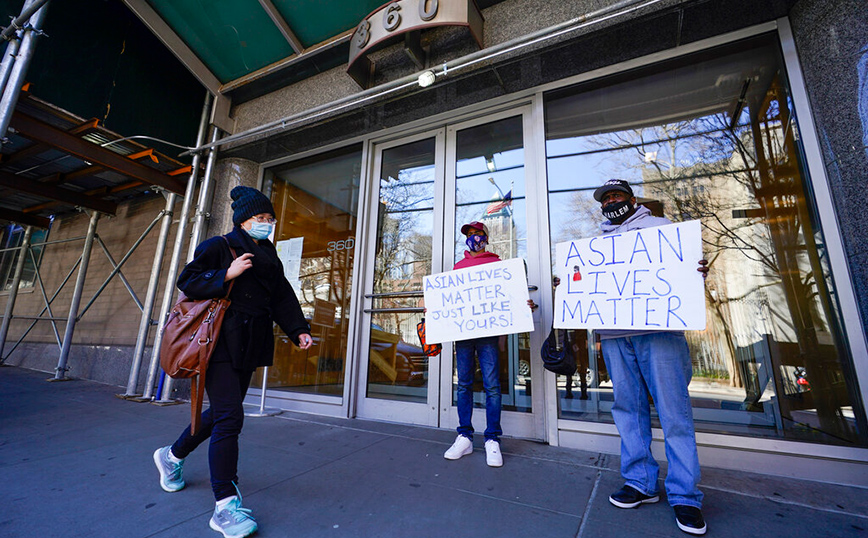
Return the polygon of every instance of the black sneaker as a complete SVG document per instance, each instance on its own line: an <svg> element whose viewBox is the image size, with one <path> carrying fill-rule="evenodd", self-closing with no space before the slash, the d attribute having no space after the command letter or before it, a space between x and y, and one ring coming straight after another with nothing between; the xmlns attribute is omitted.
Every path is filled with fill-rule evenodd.
<svg viewBox="0 0 868 538"><path fill-rule="evenodd" d="M617 492L609 496L609 501L618 508L634 508L644 503L655 503L659 501L659 495L645 495L631 486L625 485Z"/></svg>
<svg viewBox="0 0 868 538"><path fill-rule="evenodd" d="M700 509L696 507L685 505L675 505L673 508L675 512L677 525L683 531L690 534L698 535L702 535L706 533L707 527L705 523Z"/></svg>

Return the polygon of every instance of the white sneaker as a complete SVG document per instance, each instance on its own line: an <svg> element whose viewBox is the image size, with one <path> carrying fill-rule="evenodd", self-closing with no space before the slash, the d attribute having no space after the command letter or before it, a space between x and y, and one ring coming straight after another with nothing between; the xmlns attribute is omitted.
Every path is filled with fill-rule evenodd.
<svg viewBox="0 0 868 538"><path fill-rule="evenodd" d="M230 497L228 502L221 508L219 501L209 522L210 528L223 534L224 538L244 538L254 533L258 530L258 525L253 517L250 509L243 508L241 504L242 501L240 495Z"/></svg>
<svg viewBox="0 0 868 538"><path fill-rule="evenodd" d="M488 440L485 442L486 458L487 466L496 467L501 467L503 464L503 460L499 442L494 440Z"/></svg>
<svg viewBox="0 0 868 538"><path fill-rule="evenodd" d="M160 484L163 490L167 492L173 492L181 490L185 487L185 482L183 478L183 466L185 460L181 459L178 463L174 463L169 457L171 446L166 446L156 450L153 455L153 459L160 474Z"/></svg>
<svg viewBox="0 0 868 538"><path fill-rule="evenodd" d="M472 441L465 436L459 434L452 445L444 454L444 458L451 460L456 460L473 452L473 448Z"/></svg>

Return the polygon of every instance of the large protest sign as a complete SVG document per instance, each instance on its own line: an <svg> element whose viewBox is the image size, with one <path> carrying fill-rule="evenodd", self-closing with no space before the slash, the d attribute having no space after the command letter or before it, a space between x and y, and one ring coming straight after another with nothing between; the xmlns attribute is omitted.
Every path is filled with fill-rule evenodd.
<svg viewBox="0 0 868 538"><path fill-rule="evenodd" d="M512 259L426 276L422 279L426 310L426 342L431 344L483 337L533 331L532 313L527 304L529 297L523 259Z"/></svg>
<svg viewBox="0 0 868 538"><path fill-rule="evenodd" d="M653 330L702 330L706 327L704 285L702 275L697 270L698 262L702 257L700 220L680 223L556 244L556 274L562 282L556 289L554 320L554 328L630 329Z"/></svg>

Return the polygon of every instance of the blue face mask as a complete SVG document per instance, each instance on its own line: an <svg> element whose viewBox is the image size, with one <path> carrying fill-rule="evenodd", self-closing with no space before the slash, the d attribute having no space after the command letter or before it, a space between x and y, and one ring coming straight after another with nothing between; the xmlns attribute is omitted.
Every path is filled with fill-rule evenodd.
<svg viewBox="0 0 868 538"><path fill-rule="evenodd" d="M466 238L466 244L469 250L473 252L479 252L487 246L488 241L488 237L484 235L471 235Z"/></svg>
<svg viewBox="0 0 868 538"><path fill-rule="evenodd" d="M248 235L254 239L259 240L267 239L271 235L273 228L273 224L266 223L262 223L254 222L249 230L245 230L248 234Z"/></svg>

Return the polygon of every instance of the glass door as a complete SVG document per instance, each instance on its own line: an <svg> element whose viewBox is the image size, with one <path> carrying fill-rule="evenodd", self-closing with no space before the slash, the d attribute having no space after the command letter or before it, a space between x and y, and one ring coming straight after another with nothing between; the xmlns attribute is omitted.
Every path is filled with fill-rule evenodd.
<svg viewBox="0 0 868 538"><path fill-rule="evenodd" d="M370 205L364 316L362 326L360 385L357 410L360 417L449 428L457 427L454 345L447 341L439 357L424 357L415 328L423 316L422 276L450 270L464 254L464 239L459 230L464 222L483 221L491 233L489 249L503 259L520 258L525 260L532 299L539 303L538 293L540 249L533 166L527 142L530 138L530 107L525 107L376 146L373 175L376 179ZM501 337L500 347L500 380L503 408L502 425L506 436L544 439L545 429L541 363L536 358L544 336L540 334L537 314L535 332ZM485 429L484 395L480 378L474 385L474 426L480 432Z"/></svg>
<svg viewBox="0 0 868 538"><path fill-rule="evenodd" d="M482 222L489 230L489 250L504 260L517 258L524 259L531 298L539 303L538 285L540 281L538 262L541 258L536 190L536 175L533 170L530 106L448 127L446 135L446 214L443 238L444 259L442 270L451 270L456 262L464 257L466 239L460 232L461 225L474 221ZM500 382L503 412L501 422L505 436L545 439L544 400L542 386L543 371L538 357L543 338L537 311L534 316L535 330L530 333L514 334L500 337L499 350ZM444 358L441 370L441 427L457 428L456 390L457 384L453 346L444 347ZM480 433L485 429L485 398L480 373L477 368L474 390L473 426Z"/></svg>
<svg viewBox="0 0 868 538"><path fill-rule="evenodd" d="M441 265L441 254L435 246L441 244L443 204L443 171L444 133L440 130L376 146L371 201L365 281L365 306L362 324L361 363L357 413L360 417L424 425L437 426L438 388L440 357L426 357L421 349L416 326L423 316L422 277Z"/></svg>

